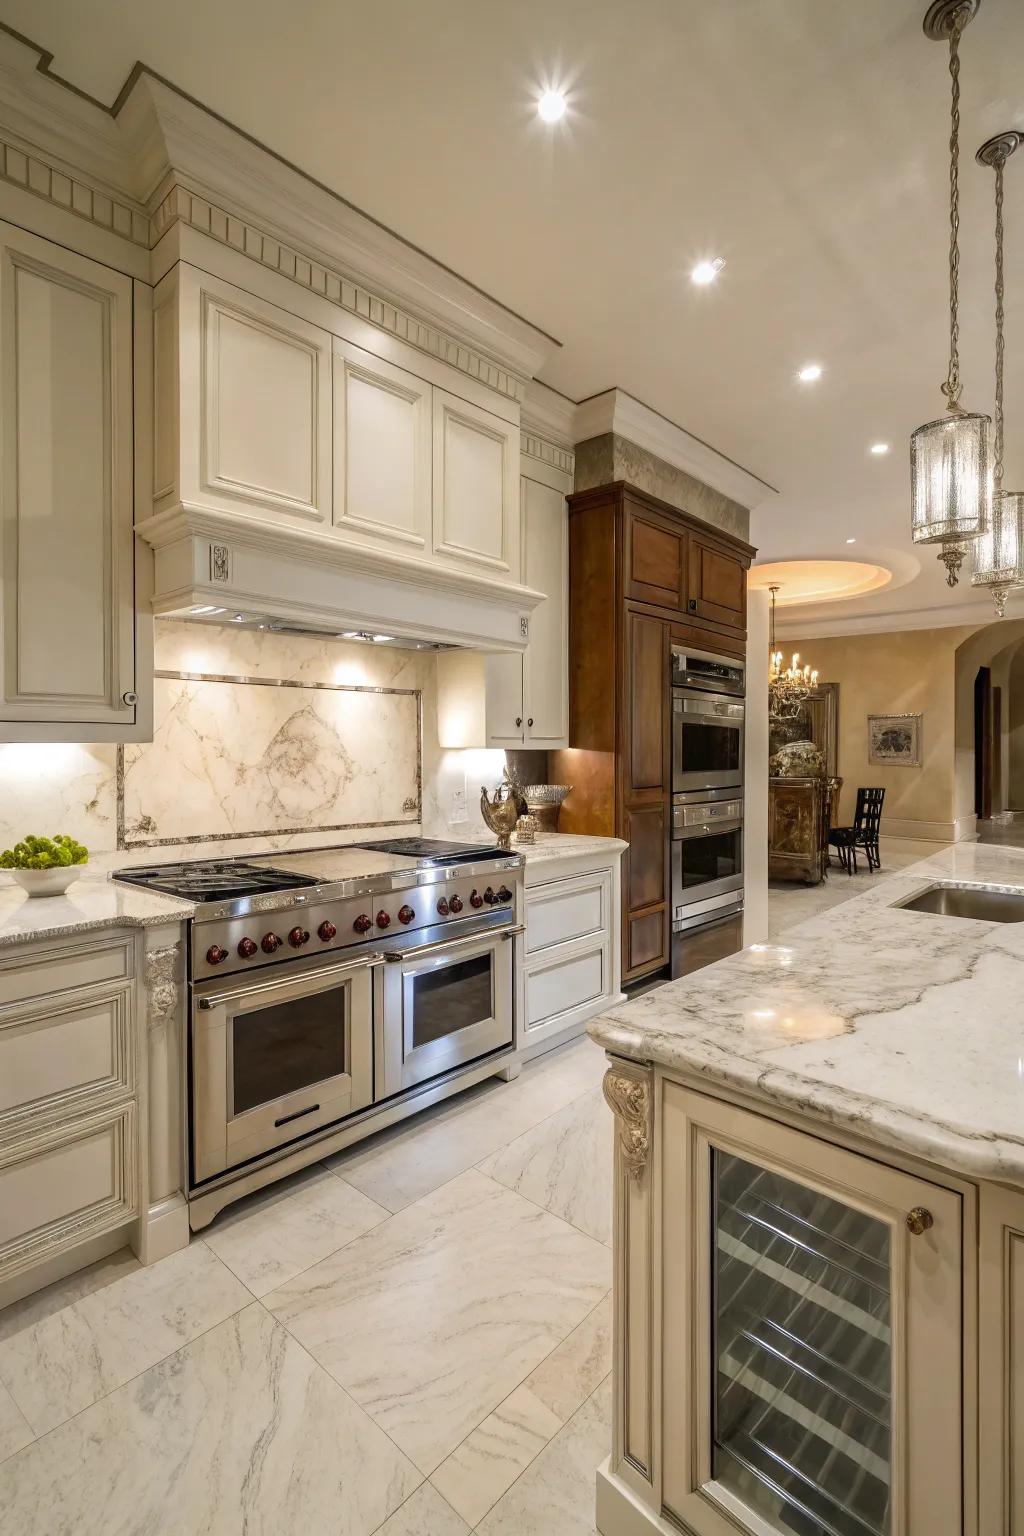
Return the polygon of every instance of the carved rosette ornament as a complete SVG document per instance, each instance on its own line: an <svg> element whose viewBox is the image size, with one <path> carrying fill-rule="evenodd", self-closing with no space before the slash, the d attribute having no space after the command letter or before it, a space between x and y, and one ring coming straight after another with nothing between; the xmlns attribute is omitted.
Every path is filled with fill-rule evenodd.
<svg viewBox="0 0 1024 1536"><path fill-rule="evenodd" d="M155 1030L164 1028L176 1017L183 989L182 974L182 951L180 942L169 946L147 951L145 957L145 985L147 997L147 1014L149 1029Z"/></svg>
<svg viewBox="0 0 1024 1536"><path fill-rule="evenodd" d="M643 1069L632 1070L623 1066L612 1066L606 1073L603 1080L603 1094L617 1120L620 1149L624 1165L629 1176L637 1180L641 1178L649 1159L651 1135L650 1118L651 1105L650 1074Z"/></svg>

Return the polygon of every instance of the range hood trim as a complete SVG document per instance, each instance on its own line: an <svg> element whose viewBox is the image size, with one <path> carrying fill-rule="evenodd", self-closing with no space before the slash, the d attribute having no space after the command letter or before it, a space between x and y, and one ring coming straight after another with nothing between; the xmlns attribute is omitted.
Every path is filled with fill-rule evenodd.
<svg viewBox="0 0 1024 1536"><path fill-rule="evenodd" d="M317 529L281 525L235 513L180 503L137 524L136 533L155 551L154 614L187 617L189 607L211 605L255 614L317 633L359 628L401 634L406 638L494 651L524 651L528 642L528 616L546 595L531 588L473 573L419 563L406 557L348 543ZM229 550L226 573L214 580L214 544Z"/></svg>

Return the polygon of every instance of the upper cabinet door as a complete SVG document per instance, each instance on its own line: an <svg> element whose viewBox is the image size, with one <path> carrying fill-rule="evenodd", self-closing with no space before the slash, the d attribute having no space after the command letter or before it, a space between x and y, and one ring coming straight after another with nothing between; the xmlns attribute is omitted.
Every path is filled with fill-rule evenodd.
<svg viewBox="0 0 1024 1536"><path fill-rule="evenodd" d="M358 542L369 541L416 553L429 549L431 526L431 385L343 339L334 338L334 524Z"/></svg>
<svg viewBox="0 0 1024 1536"><path fill-rule="evenodd" d="M745 631L746 625L746 566L743 561L716 544L691 533L689 542L688 611L697 617Z"/></svg>
<svg viewBox="0 0 1024 1536"><path fill-rule="evenodd" d="M527 586L547 594L531 615L529 644L524 661L527 746L542 749L568 746L568 518L564 492L526 477L521 480L521 514L524 532L524 581Z"/></svg>
<svg viewBox="0 0 1024 1536"><path fill-rule="evenodd" d="M625 530L625 595L633 600L675 609L683 608L686 571L687 531L655 512L641 511L627 503Z"/></svg>
<svg viewBox="0 0 1024 1536"><path fill-rule="evenodd" d="M133 528L133 437L132 284L125 276L7 224L0 224L0 439L3 546L2 601L2 721L131 727L135 720Z"/></svg>
<svg viewBox="0 0 1024 1536"><path fill-rule="evenodd" d="M519 428L482 408L435 387L433 394L433 550L437 557L483 574L520 580L518 460L519 456Z"/></svg>
<svg viewBox="0 0 1024 1536"><path fill-rule="evenodd" d="M182 265L180 311L182 496L233 510L261 511L306 520L331 521L331 336L302 319L207 274Z"/></svg>

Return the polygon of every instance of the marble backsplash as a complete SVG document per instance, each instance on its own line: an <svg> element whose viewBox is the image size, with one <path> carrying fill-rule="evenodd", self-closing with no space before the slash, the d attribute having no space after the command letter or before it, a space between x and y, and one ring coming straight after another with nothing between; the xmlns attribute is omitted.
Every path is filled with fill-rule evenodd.
<svg viewBox="0 0 1024 1536"><path fill-rule="evenodd" d="M482 827L477 804L480 783L499 780L505 756L496 752L441 752L436 730L436 667L433 653L172 621L156 623L155 740L121 749L112 746L47 744L0 745L0 849L27 833L70 832L96 853L198 839L197 857L208 839L260 837L309 842L325 832L333 843L407 834L421 825L427 834L466 835ZM453 791L465 791L466 822L451 823Z"/></svg>

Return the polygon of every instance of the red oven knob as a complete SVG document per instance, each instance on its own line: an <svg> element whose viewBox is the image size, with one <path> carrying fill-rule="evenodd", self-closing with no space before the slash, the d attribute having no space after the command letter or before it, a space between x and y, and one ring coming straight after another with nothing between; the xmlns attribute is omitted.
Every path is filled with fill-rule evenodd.
<svg viewBox="0 0 1024 1536"><path fill-rule="evenodd" d="M506 902L512 899L512 893L506 886L502 885L497 893L497 900L500 902Z"/></svg>
<svg viewBox="0 0 1024 1536"><path fill-rule="evenodd" d="M437 913L442 916L448 915L449 911L449 905L447 900L443 897L437 901L436 908Z"/></svg>
<svg viewBox="0 0 1024 1536"><path fill-rule="evenodd" d="M463 901L459 896L455 895L450 899L449 906L449 911L456 914L460 913L463 909Z"/></svg>
<svg viewBox="0 0 1024 1536"><path fill-rule="evenodd" d="M493 904L497 899L493 890L489 885L483 893L483 900L489 905Z"/></svg>
<svg viewBox="0 0 1024 1536"><path fill-rule="evenodd" d="M398 915L399 921L404 924L410 923L416 916L414 909L408 905L403 905L399 910Z"/></svg>
<svg viewBox="0 0 1024 1536"><path fill-rule="evenodd" d="M216 965L222 963L228 956L228 951L215 943L207 950L206 957L207 962L211 965Z"/></svg>
<svg viewBox="0 0 1024 1536"><path fill-rule="evenodd" d="M274 953L280 946L282 942L279 936L271 932L263 936L261 943L261 947L264 952L268 954Z"/></svg>
<svg viewBox="0 0 1024 1536"><path fill-rule="evenodd" d="M258 947L255 941L248 937L243 937L240 941L237 947L237 951L240 957L247 960L257 953Z"/></svg>
<svg viewBox="0 0 1024 1536"><path fill-rule="evenodd" d="M335 926L332 922L326 920L319 925L317 932L320 939L324 942L329 942L336 936L337 930ZM356 925L357 931L366 931L358 926L361 919L357 919ZM366 919L366 926L369 927L369 919Z"/></svg>
<svg viewBox="0 0 1024 1536"><path fill-rule="evenodd" d="M357 933L362 934L366 933L372 925L372 920L368 914L359 914L353 922L353 928Z"/></svg>
<svg viewBox="0 0 1024 1536"><path fill-rule="evenodd" d="M484 903L484 897L475 889L471 892L470 899L470 904L475 908L480 908Z"/></svg>
<svg viewBox="0 0 1024 1536"><path fill-rule="evenodd" d="M389 914L385 910L381 909L376 916L376 923L379 928L385 929L390 926L391 919Z"/></svg>
<svg viewBox="0 0 1024 1536"><path fill-rule="evenodd" d="M310 936L309 932L296 925L289 933L288 939L289 944L294 948L299 948L306 944L309 940Z"/></svg>

